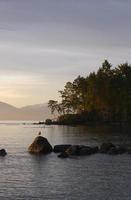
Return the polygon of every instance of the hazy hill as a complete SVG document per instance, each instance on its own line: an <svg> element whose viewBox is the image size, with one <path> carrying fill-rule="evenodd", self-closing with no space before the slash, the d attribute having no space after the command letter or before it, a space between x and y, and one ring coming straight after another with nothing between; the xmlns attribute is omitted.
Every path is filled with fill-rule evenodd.
<svg viewBox="0 0 131 200"><path fill-rule="evenodd" d="M50 110L47 105L45 102L45 104L41 104L31 105L20 108L15 107L9 104L2 102L0 102L0 120L45 120L47 118L53 118L53 116L51 114Z"/></svg>

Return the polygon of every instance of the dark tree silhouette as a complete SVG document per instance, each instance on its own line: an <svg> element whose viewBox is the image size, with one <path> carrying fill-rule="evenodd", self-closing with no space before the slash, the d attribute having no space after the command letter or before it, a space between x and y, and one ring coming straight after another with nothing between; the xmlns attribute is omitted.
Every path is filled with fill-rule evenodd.
<svg viewBox="0 0 131 200"><path fill-rule="evenodd" d="M131 66L127 63L121 64L114 68L112 66L106 59L96 73L94 72L90 73L87 77L83 77L79 76L72 82L67 82L63 90L59 91L61 98L61 102L59 103L56 101L50 100L48 104L52 112L57 111L62 115L64 114L64 119L66 114L70 114L79 115L85 121L93 120L110 121L119 121L123 122L127 121L131 121Z"/></svg>

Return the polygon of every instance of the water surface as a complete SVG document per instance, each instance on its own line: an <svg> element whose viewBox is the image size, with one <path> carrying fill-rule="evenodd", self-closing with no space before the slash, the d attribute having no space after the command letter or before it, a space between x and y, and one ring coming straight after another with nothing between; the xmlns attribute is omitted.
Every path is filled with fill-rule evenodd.
<svg viewBox="0 0 131 200"><path fill-rule="evenodd" d="M28 154L27 148L39 131L42 131L42 134L49 140L52 145L64 143L94 145L98 145L105 141L110 141L116 144L125 144L129 146L131 145L131 140L130 127L116 126L109 127L105 126L97 126L87 127L81 126L77 127L65 126L36 126L29 124L25 125L16 122L12 123L0 122L0 148L5 148L9 154L5 158L0 157L0 200L6 200L4 199L13 200L19 199L28 200L32 199L41 200L43 199L48 200L89 200L131 200L131 156L125 154L116 156L96 154L91 156L75 157L64 159L57 158L57 154L52 153L45 156L36 156Z"/></svg>

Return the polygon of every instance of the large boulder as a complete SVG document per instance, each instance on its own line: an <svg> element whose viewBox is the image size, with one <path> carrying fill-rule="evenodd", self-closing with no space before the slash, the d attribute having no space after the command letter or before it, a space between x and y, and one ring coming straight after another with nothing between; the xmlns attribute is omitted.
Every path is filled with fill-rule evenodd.
<svg viewBox="0 0 131 200"><path fill-rule="evenodd" d="M46 154L52 152L53 148L52 150L52 147L46 138L41 136L37 136L39 137L36 137L32 144L30 145L28 149L29 153L36 154Z"/></svg>
<svg viewBox="0 0 131 200"><path fill-rule="evenodd" d="M7 153L5 149L1 149L0 152L0 156L6 156L7 154Z"/></svg>

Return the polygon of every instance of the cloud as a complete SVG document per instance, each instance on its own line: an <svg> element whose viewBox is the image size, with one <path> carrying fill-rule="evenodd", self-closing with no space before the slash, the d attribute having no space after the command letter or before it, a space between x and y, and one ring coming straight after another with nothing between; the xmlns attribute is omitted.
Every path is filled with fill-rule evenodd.
<svg viewBox="0 0 131 200"><path fill-rule="evenodd" d="M46 101L51 98L58 98L57 90L62 89L66 81L75 79L79 74L85 76L90 72L98 69L102 61L106 58L115 65L116 64L127 61L131 62L130 54L131 48L131 39L130 35L131 29L130 25L131 11L131 2L128 0L124 1L120 0L91 0L93 1L87 0L49 0L0 0L0 67L1 89L7 92L2 93L6 102L6 94L10 93L8 100L10 102L11 95L16 105L25 104L30 101L32 102ZM26 101L22 99L22 96L26 97ZM16 99L15 101L16 96L21 97Z"/></svg>

